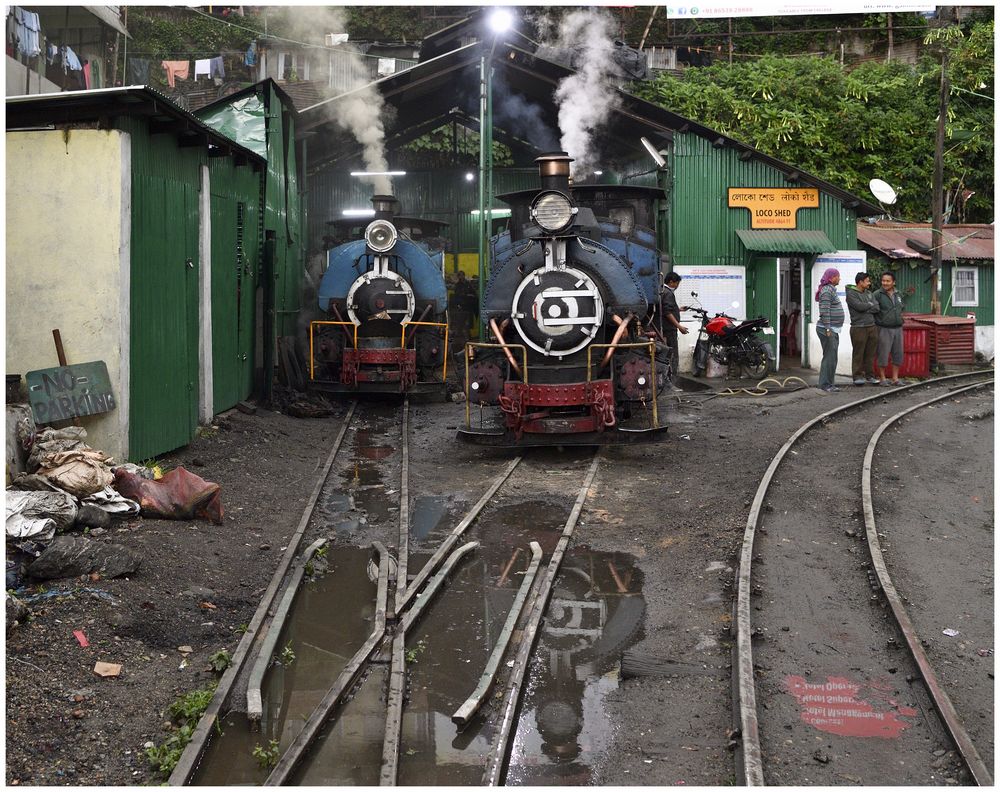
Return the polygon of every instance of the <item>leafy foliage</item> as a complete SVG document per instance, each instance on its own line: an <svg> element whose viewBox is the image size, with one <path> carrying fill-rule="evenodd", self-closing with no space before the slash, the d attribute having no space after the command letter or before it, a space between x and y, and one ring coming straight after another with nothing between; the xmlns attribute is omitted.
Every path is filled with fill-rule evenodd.
<svg viewBox="0 0 1000 792"><path fill-rule="evenodd" d="M223 648L209 657L209 665L215 672L220 673L224 671L232 665L232 658L229 652Z"/></svg>
<svg viewBox="0 0 1000 792"><path fill-rule="evenodd" d="M266 748L260 744L256 744L252 751L252 755L256 760L260 768L265 769L273 768L277 763L280 756L279 741L271 739Z"/></svg>
<svg viewBox="0 0 1000 792"><path fill-rule="evenodd" d="M899 200L892 213L907 220L923 221L930 217L935 123L937 114L940 64L927 57L915 68L898 62L868 61L849 71L832 58L784 58L770 56L748 63L720 64L686 71L683 80L664 72L654 81L632 87L638 95L731 136L857 194L866 194L869 179L882 177L898 189ZM945 187L954 198L963 189L975 191L977 197L963 209L967 222L990 222L993 218L993 109L991 99L976 95L993 90L993 21L974 24L968 36L941 40L949 49L953 90L949 108L945 160Z"/></svg>
<svg viewBox="0 0 1000 792"><path fill-rule="evenodd" d="M207 687L191 691L170 704L166 711L166 715L172 723L173 729L168 737L159 745L154 745L146 748L146 756L151 765L165 778L170 775L180 758L184 749L190 741L198 721L208 707L215 693L217 683L212 682Z"/></svg>

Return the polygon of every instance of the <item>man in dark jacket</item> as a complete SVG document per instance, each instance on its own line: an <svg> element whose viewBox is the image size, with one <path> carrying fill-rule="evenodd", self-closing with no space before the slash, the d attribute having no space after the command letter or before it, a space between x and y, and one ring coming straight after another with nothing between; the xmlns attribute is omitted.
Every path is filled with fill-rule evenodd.
<svg viewBox="0 0 1000 792"><path fill-rule="evenodd" d="M851 322L850 335L852 343L852 370L854 385L861 385L868 384L878 384L879 380L875 377L874 368L878 336L878 332L875 323L875 316L880 310L877 300L870 290L871 279L867 272L858 272L855 277L855 285L846 287L846 300Z"/></svg>
<svg viewBox="0 0 1000 792"><path fill-rule="evenodd" d="M895 275L887 270L881 277L881 287L874 295L878 303L879 312L875 317L875 323L878 329L877 365L882 385L901 385L898 376L899 369L903 362L903 334L902 330L903 320L902 314L903 306L902 299L895 287ZM891 358L891 381L885 378L885 370Z"/></svg>
<svg viewBox="0 0 1000 792"><path fill-rule="evenodd" d="M687 306L680 307L677 302L675 292L681 281L681 276L675 272L671 271L665 276L665 286L661 293L661 300L662 324L665 338L670 348L671 377L673 382L677 380L679 363L678 344L678 333L685 334L689 332L688 328L682 325L680 321L680 312L687 309Z"/></svg>

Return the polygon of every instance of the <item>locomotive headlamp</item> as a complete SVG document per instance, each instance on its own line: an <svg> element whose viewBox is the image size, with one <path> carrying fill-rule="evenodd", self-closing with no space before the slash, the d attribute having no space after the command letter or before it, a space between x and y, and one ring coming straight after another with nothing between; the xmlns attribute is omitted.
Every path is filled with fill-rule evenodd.
<svg viewBox="0 0 1000 792"><path fill-rule="evenodd" d="M571 224L578 210L566 195L556 191L544 192L536 198L531 207L531 215L537 224L544 230L551 233L563 230Z"/></svg>
<svg viewBox="0 0 1000 792"><path fill-rule="evenodd" d="M386 220L379 219L374 221L367 226L365 233L365 239L368 246L374 251L378 253L384 253L390 250L396 243L398 236L398 232L392 223Z"/></svg>

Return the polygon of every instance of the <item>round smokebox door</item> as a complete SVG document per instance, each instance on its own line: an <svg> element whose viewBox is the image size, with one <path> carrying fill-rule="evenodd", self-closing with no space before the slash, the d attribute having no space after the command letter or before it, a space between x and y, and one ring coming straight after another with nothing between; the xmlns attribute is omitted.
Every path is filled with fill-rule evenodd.
<svg viewBox="0 0 1000 792"><path fill-rule="evenodd" d="M359 324L373 318L387 319L399 322L406 322L412 318L414 310L414 294L408 283L401 277L391 272L387 275L373 275L369 273L355 281L348 292L347 299L349 317L354 323Z"/></svg>
<svg viewBox="0 0 1000 792"><path fill-rule="evenodd" d="M581 350L594 338L602 323L604 310L600 292L593 280L582 271L567 267L556 270L538 270L524 278L515 293L512 308L513 321L518 332L528 346L547 355L560 357Z"/></svg>

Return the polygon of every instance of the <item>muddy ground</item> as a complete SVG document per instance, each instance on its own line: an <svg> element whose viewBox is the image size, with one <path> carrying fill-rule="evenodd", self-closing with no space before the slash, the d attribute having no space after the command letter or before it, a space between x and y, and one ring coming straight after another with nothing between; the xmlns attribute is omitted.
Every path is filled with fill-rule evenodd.
<svg viewBox="0 0 1000 792"><path fill-rule="evenodd" d="M163 711L176 696L209 683L208 657L221 648L233 651L275 569L340 426L338 418L298 419L259 408L255 416L232 412L217 420L218 429L162 461L183 466L222 485L225 525L138 519L121 524L99 539L126 545L144 555L142 569L129 580L57 581L47 587L68 595L34 602L32 619L7 636L7 784L150 784L161 780L144 759L143 744L165 738ZM634 557L646 607L641 627L627 647L640 658L668 662L666 675L621 680L612 672L603 697L604 732L599 750L579 782L605 785L730 784L735 780L730 734L730 620L734 564L751 499L767 463L792 431L815 414L859 397L859 389L827 395L813 389L755 397L722 397L708 400L696 393L680 394L669 412L670 434L657 445L607 449L582 514L574 545ZM425 404L412 407L410 499L447 497L448 515L461 514L509 456L506 452L456 444L453 433L465 414L461 404ZM337 545L368 545L373 539L394 543L392 489L398 479L398 458L375 454L364 463L385 466L386 508L373 519L341 521L332 536ZM549 451L535 462L536 475L556 478L545 490L577 488L559 473L561 454ZM91 672L97 659L124 665L119 678L99 678ZM523 479L506 498L533 503L538 495ZM330 477L349 485L350 461L341 460ZM580 472L581 451L568 451L565 469ZM72 631L83 629L91 645L80 648ZM178 646L194 648L183 669Z"/></svg>

